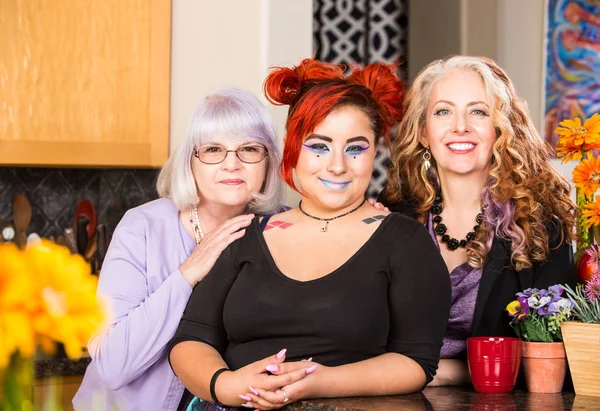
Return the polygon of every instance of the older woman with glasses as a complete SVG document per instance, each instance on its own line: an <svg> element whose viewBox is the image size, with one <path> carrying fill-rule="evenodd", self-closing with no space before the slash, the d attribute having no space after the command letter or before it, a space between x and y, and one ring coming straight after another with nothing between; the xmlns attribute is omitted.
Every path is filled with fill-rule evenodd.
<svg viewBox="0 0 600 411"><path fill-rule="evenodd" d="M76 410L177 410L185 388L169 368L165 346L174 335L194 286L205 277L221 253L229 244L243 236L255 214L270 214L281 209L282 187L277 175L280 153L273 125L265 107L250 93L234 88L220 88L206 95L191 116L187 130L178 148L162 169L156 187L161 198L128 211L115 230L101 273L98 292L107 298L113 315L110 325L90 341L89 350L92 359L81 387L73 401Z"/></svg>

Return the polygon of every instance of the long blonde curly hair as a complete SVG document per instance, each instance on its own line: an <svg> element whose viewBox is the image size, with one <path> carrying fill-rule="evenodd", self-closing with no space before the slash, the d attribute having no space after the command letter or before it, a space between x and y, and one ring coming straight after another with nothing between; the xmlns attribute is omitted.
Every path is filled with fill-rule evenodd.
<svg viewBox="0 0 600 411"><path fill-rule="evenodd" d="M424 129L431 92L436 83L447 74L458 70L474 72L479 75L484 84L489 101L493 103L492 118L497 137L493 147L488 179L482 193L482 202L487 205L481 229L467 247L467 259L470 267L483 268L495 234L511 242L511 262L517 271L530 268L534 262L546 261L550 251L549 224L560 222L560 238L551 240L557 247L573 238L575 204L570 199L570 184L547 161L553 157L553 150L540 136L533 125L524 100L519 97L506 73L491 59L466 56L452 56L445 59L432 62L418 74L405 99L405 114L396 136L392 150L392 163L384 196L390 202L406 201L414 205L418 221L425 223L435 197L440 188L435 159L431 159L432 166L427 172L422 157L425 149L418 139Z"/></svg>

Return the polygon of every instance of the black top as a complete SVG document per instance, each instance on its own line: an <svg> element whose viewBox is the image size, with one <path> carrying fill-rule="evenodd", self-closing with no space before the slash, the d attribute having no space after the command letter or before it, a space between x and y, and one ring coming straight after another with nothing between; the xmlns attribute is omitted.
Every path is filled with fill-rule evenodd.
<svg viewBox="0 0 600 411"><path fill-rule="evenodd" d="M287 360L295 361L313 357L315 361L327 366L335 366L364 360L389 352L397 352L413 359L424 369L428 383L435 375L450 305L450 285L448 271L428 232L417 222L394 212L386 217L365 244L343 265L322 278L303 282L289 278L277 268L255 218L244 237L230 245L222 254L211 271L194 289L177 331L168 346L169 351L178 343L189 340L205 342L219 351L230 368L234 370L274 354L287 347ZM327 258L319 255L306 258Z"/></svg>
<svg viewBox="0 0 600 411"><path fill-rule="evenodd" d="M550 242L550 252L546 262L534 263L531 268L517 272L511 262L511 242L495 236L486 261L484 265L475 306L472 329L472 336L516 336L510 324L510 318L506 310L507 304L516 299L516 293L528 288L547 288L552 285L559 284L568 284L573 288L576 284L577 280L572 248L569 242L560 243L561 237L561 225L555 220L547 224ZM378 200L388 207L391 211L400 212L412 218L416 217L414 206L409 202L389 203L381 194Z"/></svg>

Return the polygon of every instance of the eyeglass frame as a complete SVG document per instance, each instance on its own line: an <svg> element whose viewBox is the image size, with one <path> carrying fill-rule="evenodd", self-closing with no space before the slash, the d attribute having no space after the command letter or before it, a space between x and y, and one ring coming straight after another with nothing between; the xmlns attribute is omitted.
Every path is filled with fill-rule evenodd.
<svg viewBox="0 0 600 411"><path fill-rule="evenodd" d="M199 154L199 148L194 148L194 155L201 163L211 165L219 164L226 160L227 157L230 152L235 152L236 156L242 163L247 164L257 164L263 161L269 154L268 148L263 145L259 143L250 143L252 144L247 144L240 146L234 150L228 150L223 146L219 146L225 148L225 155L221 161L214 163L208 163L200 159ZM240 158L238 150L244 147L249 147L251 146L261 146L264 150L264 156L259 160L255 162L249 162L245 161Z"/></svg>

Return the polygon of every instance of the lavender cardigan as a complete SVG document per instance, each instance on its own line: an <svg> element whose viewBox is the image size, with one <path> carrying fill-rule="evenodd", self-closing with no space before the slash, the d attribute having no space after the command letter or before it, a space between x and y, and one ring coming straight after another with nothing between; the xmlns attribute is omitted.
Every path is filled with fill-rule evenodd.
<svg viewBox="0 0 600 411"><path fill-rule="evenodd" d="M183 385L172 372L167 360L165 347L175 332L192 290L178 268L195 247L195 242L185 231L179 221L178 211L170 199L159 199L128 211L115 230L102 270L97 294L108 297L112 314L110 326L90 341L89 350L92 360L87 370L82 385L72 401L76 411L101 410L124 410L129 411L144 410L176 410L184 390Z"/></svg>

